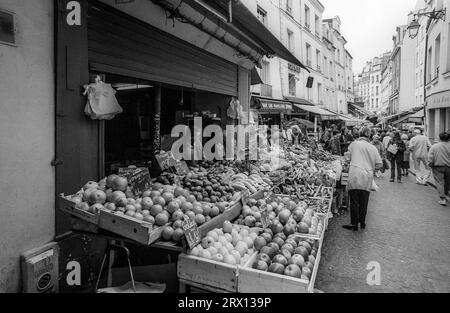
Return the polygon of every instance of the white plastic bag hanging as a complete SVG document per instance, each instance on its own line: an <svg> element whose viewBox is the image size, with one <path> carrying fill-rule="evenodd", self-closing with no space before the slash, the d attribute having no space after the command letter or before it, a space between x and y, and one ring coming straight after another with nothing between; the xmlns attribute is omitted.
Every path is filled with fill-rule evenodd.
<svg viewBox="0 0 450 313"><path fill-rule="evenodd" d="M122 107L119 104L115 96L116 92L110 84L106 84L101 81L98 76L95 83L85 86L85 90L84 95L87 95L88 97L87 103L85 109L85 113L93 119L96 120L109 120L113 119L116 115L122 113L123 111Z"/></svg>

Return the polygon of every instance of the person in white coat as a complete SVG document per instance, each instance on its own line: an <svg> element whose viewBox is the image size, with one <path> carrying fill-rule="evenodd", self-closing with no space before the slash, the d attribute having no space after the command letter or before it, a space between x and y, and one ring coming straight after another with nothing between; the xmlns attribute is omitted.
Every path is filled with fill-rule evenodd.
<svg viewBox="0 0 450 313"><path fill-rule="evenodd" d="M428 164L428 152L431 147L431 143L427 136L423 135L420 130L415 130L416 136L411 139L409 143L409 150L411 151L414 162L414 165L416 173L416 179L418 184L425 185L427 184L427 181L431 173Z"/></svg>
<svg viewBox="0 0 450 313"><path fill-rule="evenodd" d="M360 138L352 143L349 147L350 163L348 186L350 201L351 223L352 224L343 226L346 229L355 231L359 230L360 225L362 230L366 228L366 217L370 193L373 188L375 171L383 169L383 165L381 157L376 147L370 143L369 139L371 132L368 127L363 127L360 131Z"/></svg>

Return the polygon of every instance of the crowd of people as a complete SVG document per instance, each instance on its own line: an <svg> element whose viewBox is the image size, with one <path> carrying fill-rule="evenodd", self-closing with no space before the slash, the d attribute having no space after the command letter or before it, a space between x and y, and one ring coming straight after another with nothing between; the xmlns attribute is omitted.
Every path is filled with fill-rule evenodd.
<svg viewBox="0 0 450 313"><path fill-rule="evenodd" d="M366 218L370 192L378 189L377 188L374 178L379 178L390 169L390 182L402 183L402 179L408 176L412 161L415 172L417 184L426 186L432 174L440 197L439 204L446 206L449 200L450 182L450 133L444 132L440 134L440 142L432 146L428 137L419 129L411 129L407 131L402 131L394 128L382 131L365 127L351 129L343 128L339 130L333 125L330 129L326 129L320 140L323 148L337 155L345 156L349 167L349 176L347 188L349 199L351 219L351 224L342 227L355 231L366 228Z"/></svg>

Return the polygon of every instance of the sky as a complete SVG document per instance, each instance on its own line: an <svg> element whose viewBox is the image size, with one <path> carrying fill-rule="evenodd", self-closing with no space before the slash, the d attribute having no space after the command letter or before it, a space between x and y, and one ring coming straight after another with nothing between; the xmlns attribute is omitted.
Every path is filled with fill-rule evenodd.
<svg viewBox="0 0 450 313"><path fill-rule="evenodd" d="M386 51L391 51L393 47L392 39L397 25L407 25L408 13L414 10L417 0L319 0L325 7L324 18L329 18L338 15L341 20L341 32L347 41L347 49L353 57L354 72L357 74L361 72L366 62Z"/></svg>

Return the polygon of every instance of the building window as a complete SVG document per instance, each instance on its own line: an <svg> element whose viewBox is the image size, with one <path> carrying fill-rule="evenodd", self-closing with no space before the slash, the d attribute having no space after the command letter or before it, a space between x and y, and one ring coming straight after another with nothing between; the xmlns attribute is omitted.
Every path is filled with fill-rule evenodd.
<svg viewBox="0 0 450 313"><path fill-rule="evenodd" d="M376 108L379 108L379 99L376 99Z"/></svg>
<svg viewBox="0 0 450 313"><path fill-rule="evenodd" d="M267 27L268 26L267 23L267 12L259 6L257 8L257 16L260 21Z"/></svg>
<svg viewBox="0 0 450 313"><path fill-rule="evenodd" d="M434 60L435 68L435 72L433 76L436 78L439 76L440 64L440 53L441 41L441 37L439 34L435 41L435 62Z"/></svg>
<svg viewBox="0 0 450 313"><path fill-rule="evenodd" d="M15 15L12 13L1 11L0 12L0 43L3 43L15 45L16 43L16 34Z"/></svg>
<svg viewBox="0 0 450 313"><path fill-rule="evenodd" d="M290 14L292 17L293 12L292 7L292 0L286 0L286 12Z"/></svg>
<svg viewBox="0 0 450 313"><path fill-rule="evenodd" d="M376 90L376 94L378 97L379 93L379 88L377 85Z"/></svg>
<svg viewBox="0 0 450 313"><path fill-rule="evenodd" d="M270 77L270 63L266 61L263 61L261 65L262 65L261 74L261 78L264 84L270 85L271 84Z"/></svg>
<svg viewBox="0 0 450 313"><path fill-rule="evenodd" d="M379 83L379 75L377 75L376 78L376 82Z"/></svg>
<svg viewBox="0 0 450 313"><path fill-rule="evenodd" d="M295 75L291 74L290 73L288 77L289 81L289 95L295 97L296 95L296 79Z"/></svg>
<svg viewBox="0 0 450 313"><path fill-rule="evenodd" d="M427 75L427 79L426 83L428 84L431 80L432 67L431 69L432 62L431 57L432 59L432 47L430 47L428 51L427 64L427 72L426 77Z"/></svg>
<svg viewBox="0 0 450 313"><path fill-rule="evenodd" d="M320 19L316 14L315 16L315 32L316 36L320 37Z"/></svg>
<svg viewBox="0 0 450 313"><path fill-rule="evenodd" d="M447 72L449 72L450 70L450 40L448 40L447 55ZM448 31L448 36L450 36L450 24L449 22Z"/></svg>
<svg viewBox="0 0 450 313"><path fill-rule="evenodd" d="M307 42L306 45L306 51L307 65L310 66L311 66L312 62L311 61L311 47Z"/></svg>
<svg viewBox="0 0 450 313"><path fill-rule="evenodd" d="M321 55L319 50L316 50L316 55L317 65L317 69L320 73L321 69Z"/></svg>
<svg viewBox="0 0 450 313"><path fill-rule="evenodd" d="M318 102L319 104L323 104L322 97L322 84L318 83L317 87L318 93Z"/></svg>
<svg viewBox="0 0 450 313"><path fill-rule="evenodd" d="M288 49L292 52L294 52L294 35L292 31L288 29L287 28L288 44Z"/></svg>
<svg viewBox="0 0 450 313"><path fill-rule="evenodd" d="M306 4L304 9L305 19L305 26L309 31L310 29L310 10L308 6Z"/></svg>

